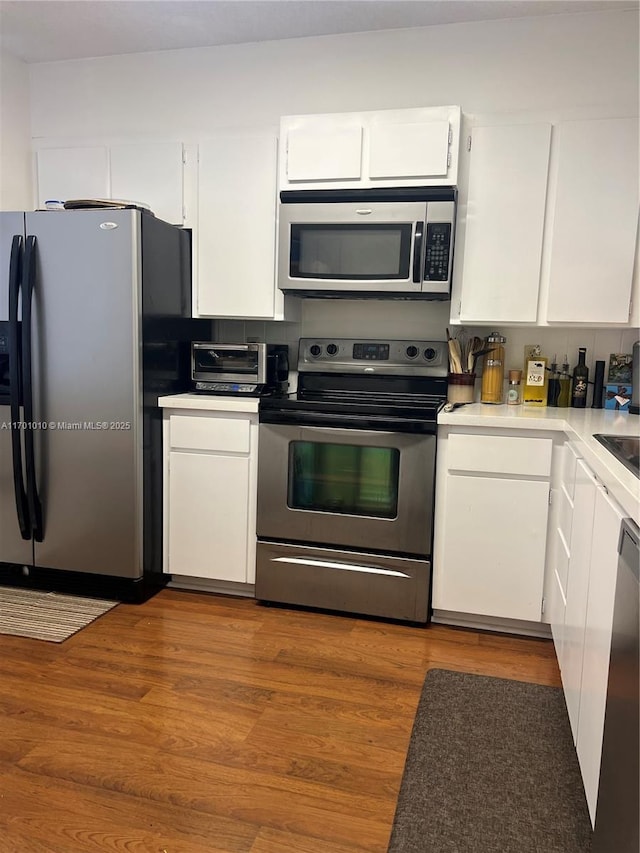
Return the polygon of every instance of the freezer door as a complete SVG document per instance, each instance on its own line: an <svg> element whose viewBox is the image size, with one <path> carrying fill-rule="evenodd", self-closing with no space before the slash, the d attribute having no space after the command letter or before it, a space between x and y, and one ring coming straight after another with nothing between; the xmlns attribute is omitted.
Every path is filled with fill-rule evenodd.
<svg viewBox="0 0 640 853"><path fill-rule="evenodd" d="M34 212L26 215L27 234L36 236L37 271L34 291L33 368L37 482L44 513L44 540L35 544L35 564L39 567L135 578L141 577L142 462L140 372L140 212L127 210Z"/></svg>
<svg viewBox="0 0 640 853"><path fill-rule="evenodd" d="M32 547L31 540L24 540L21 536L18 524L15 499L13 473L11 438L11 422L10 407L2 392L6 385L8 366L8 359L5 352L6 344L0 341L0 430L0 564L5 563L24 565L32 565ZM15 234L24 236L24 214L20 212L2 212L0 216L0 338L7 333L9 297L9 267L12 241Z"/></svg>

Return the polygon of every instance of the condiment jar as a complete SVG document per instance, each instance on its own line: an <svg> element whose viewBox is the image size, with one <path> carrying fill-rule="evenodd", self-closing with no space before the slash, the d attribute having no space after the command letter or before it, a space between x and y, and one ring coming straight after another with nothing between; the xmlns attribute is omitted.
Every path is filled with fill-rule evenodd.
<svg viewBox="0 0 640 853"><path fill-rule="evenodd" d="M520 404L522 400L521 395L521 380L522 370L509 370L509 382L507 392L507 405L516 405Z"/></svg>
<svg viewBox="0 0 640 853"><path fill-rule="evenodd" d="M505 353L504 346L506 339L497 332L493 332L486 338L486 347L491 349L484 357L481 392L481 403L501 404L503 400L504 366Z"/></svg>

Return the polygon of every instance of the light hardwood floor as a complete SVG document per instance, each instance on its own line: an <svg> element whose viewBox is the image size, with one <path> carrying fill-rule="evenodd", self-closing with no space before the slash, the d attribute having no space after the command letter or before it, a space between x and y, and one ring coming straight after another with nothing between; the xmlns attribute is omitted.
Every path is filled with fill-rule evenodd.
<svg viewBox="0 0 640 853"><path fill-rule="evenodd" d="M436 626L424 628L349 617L261 606L253 601L166 589L143 605L120 605L61 645L0 635L0 853L365 853L386 852L413 719L427 670L436 667L555 685L560 683L552 642Z"/></svg>

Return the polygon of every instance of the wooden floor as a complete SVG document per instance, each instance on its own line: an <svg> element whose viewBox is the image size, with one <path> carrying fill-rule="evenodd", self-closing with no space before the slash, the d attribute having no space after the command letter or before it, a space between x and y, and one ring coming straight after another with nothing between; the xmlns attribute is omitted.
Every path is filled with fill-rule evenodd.
<svg viewBox="0 0 640 853"><path fill-rule="evenodd" d="M559 686L559 675L551 642L434 626L420 628L363 619L262 606L251 600L165 590L143 605L120 605L61 645L0 635L0 853L143 853L386 853L412 723L426 672L434 666Z"/></svg>

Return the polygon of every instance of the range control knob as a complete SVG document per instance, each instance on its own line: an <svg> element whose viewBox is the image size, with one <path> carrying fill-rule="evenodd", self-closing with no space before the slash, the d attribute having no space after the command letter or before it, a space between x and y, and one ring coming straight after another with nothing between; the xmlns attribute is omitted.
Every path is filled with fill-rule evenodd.
<svg viewBox="0 0 640 853"><path fill-rule="evenodd" d="M424 353L424 357L427 361L431 361L435 358L437 354L435 349L431 347L425 349Z"/></svg>
<svg viewBox="0 0 640 853"><path fill-rule="evenodd" d="M321 354L322 350L321 346L317 344L314 344L310 346L309 351L312 357L317 357Z"/></svg>
<svg viewBox="0 0 640 853"><path fill-rule="evenodd" d="M330 343L329 345L328 343L326 350L328 355L332 356L336 354L338 351L338 347L335 343Z"/></svg>
<svg viewBox="0 0 640 853"><path fill-rule="evenodd" d="M406 353L407 357L412 359L417 357L418 353L419 352L417 347L413 345L411 345L406 348Z"/></svg>

